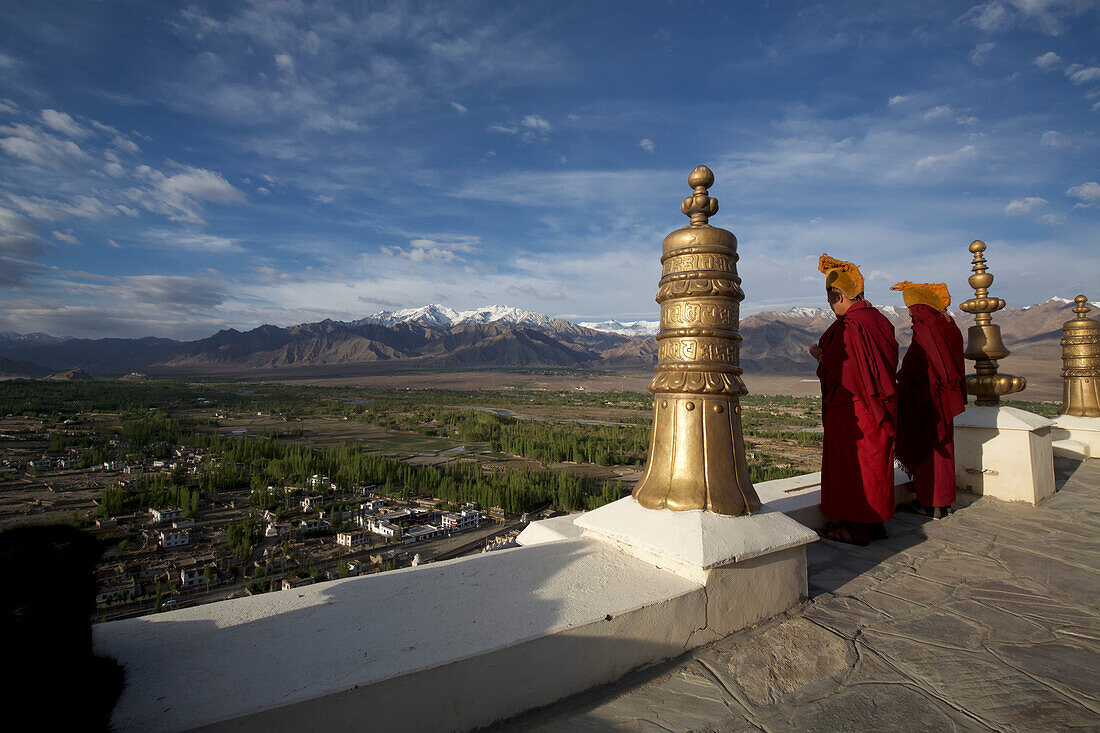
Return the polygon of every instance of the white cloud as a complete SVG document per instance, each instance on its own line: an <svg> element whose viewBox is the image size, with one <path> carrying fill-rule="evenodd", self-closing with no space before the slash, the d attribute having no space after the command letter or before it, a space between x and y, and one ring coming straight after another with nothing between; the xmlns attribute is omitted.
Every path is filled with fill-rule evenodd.
<svg viewBox="0 0 1100 733"><path fill-rule="evenodd" d="M566 300L567 296L560 290L551 290L549 291L537 288L529 283L522 285L509 285L504 288L504 292L510 296L515 297L525 297L540 301L559 301Z"/></svg>
<svg viewBox="0 0 1100 733"><path fill-rule="evenodd" d="M552 128L550 123L540 115L535 114L525 116L521 122L523 126L538 132L549 133Z"/></svg>
<svg viewBox="0 0 1100 733"><path fill-rule="evenodd" d="M1048 71L1052 70L1061 64L1062 60L1059 55L1051 51L1037 57L1032 61L1037 67L1044 71Z"/></svg>
<svg viewBox="0 0 1100 733"><path fill-rule="evenodd" d="M201 201L226 204L247 202L246 195L231 184L219 173L190 166L176 164L181 172L168 176L146 165L138 166L136 174L151 184L143 189L130 189L126 192L133 200L148 210L166 215L170 220L198 224L203 222Z"/></svg>
<svg viewBox="0 0 1100 733"><path fill-rule="evenodd" d="M295 61L291 55L284 53L275 54L274 60L276 66L280 72L291 77L295 74L296 70Z"/></svg>
<svg viewBox="0 0 1100 733"><path fill-rule="evenodd" d="M149 229L141 237L146 241L155 244L159 247L192 251L211 252L243 252L242 248L235 239L198 232L163 229Z"/></svg>
<svg viewBox="0 0 1100 733"><path fill-rule="evenodd" d="M1063 134L1057 131L1051 130L1046 130L1041 137L1041 145L1053 147L1065 147L1069 145L1069 142Z"/></svg>
<svg viewBox="0 0 1100 733"><path fill-rule="evenodd" d="M980 121L977 117L970 115L961 115L955 119L956 124L963 125L967 125L967 126L976 124Z"/></svg>
<svg viewBox="0 0 1100 733"><path fill-rule="evenodd" d="M57 231L57 230L52 231L52 236L59 241L71 244L80 244L80 240L73 234L71 229L66 232Z"/></svg>
<svg viewBox="0 0 1100 733"><path fill-rule="evenodd" d="M122 135L118 135L113 138L112 143L121 150L131 153L137 153L140 151L140 147L130 139Z"/></svg>
<svg viewBox="0 0 1100 733"><path fill-rule="evenodd" d="M331 133L346 131L367 131L371 128L350 119L342 117L335 117L326 112L314 110L305 114L303 121L305 127Z"/></svg>
<svg viewBox="0 0 1100 733"><path fill-rule="evenodd" d="M492 132L514 135L519 135L524 142L532 143L536 140L547 141L552 130L552 125L540 115L532 114L526 116L516 123L497 123L490 125L487 129Z"/></svg>
<svg viewBox="0 0 1100 733"><path fill-rule="evenodd" d="M0 148L9 155L35 165L59 169L74 164L86 164L92 159L73 141L60 138L25 124L17 124L12 126L0 127L0 135L8 135L0 139Z"/></svg>
<svg viewBox="0 0 1100 733"><path fill-rule="evenodd" d="M1067 189L1066 194L1077 199L1081 202L1075 206L1079 207L1090 207L1100 201L1100 183L1093 181L1089 181Z"/></svg>
<svg viewBox="0 0 1100 733"><path fill-rule="evenodd" d="M992 51L997 45L991 42L984 42L979 44L970 52L969 57L970 62L976 66L982 66L985 62Z"/></svg>
<svg viewBox="0 0 1100 733"><path fill-rule="evenodd" d="M1035 208L1048 203L1044 198L1034 197L1029 197L1014 199L1005 207L1005 214L1008 216L1017 216L1028 212Z"/></svg>
<svg viewBox="0 0 1100 733"><path fill-rule="evenodd" d="M303 278L297 275L289 274L268 266L259 266L254 268L261 281L269 283L294 282L302 282Z"/></svg>
<svg viewBox="0 0 1100 733"><path fill-rule="evenodd" d="M110 161L104 165L104 171L113 178L120 178L124 176L125 172L123 168L118 162Z"/></svg>
<svg viewBox="0 0 1100 733"><path fill-rule="evenodd" d="M303 50L310 54L315 54L321 50L322 45L319 35L314 31L310 30L302 37L301 46Z"/></svg>
<svg viewBox="0 0 1100 733"><path fill-rule="evenodd" d="M106 242L110 247L115 248L119 248L122 246L115 241L116 240L111 239L107 239Z"/></svg>
<svg viewBox="0 0 1100 733"><path fill-rule="evenodd" d="M1093 66L1084 68L1076 67L1070 67L1066 70L1072 84L1079 85L1100 80L1100 67Z"/></svg>
<svg viewBox="0 0 1100 733"><path fill-rule="evenodd" d="M460 254L474 254L480 250L476 245L480 243L480 237L454 237L445 242L426 238L419 238L410 240L408 248L395 245L380 247L381 253L388 256L406 259L412 262L438 265L454 263L462 260Z"/></svg>
<svg viewBox="0 0 1100 733"><path fill-rule="evenodd" d="M909 101L910 97L903 95L896 95L891 97L888 101L888 106L893 107L901 105Z"/></svg>
<svg viewBox="0 0 1100 733"><path fill-rule="evenodd" d="M465 115L468 111L467 107L466 107L458 102L452 100L449 105L457 112L461 115Z"/></svg>
<svg viewBox="0 0 1100 733"><path fill-rule="evenodd" d="M68 114L51 109L46 109L41 112L41 119L47 126L70 137L81 138L87 137L91 134L88 130L81 126Z"/></svg>
<svg viewBox="0 0 1100 733"><path fill-rule="evenodd" d="M917 170L924 170L949 165L966 160L971 160L976 157L977 151L974 145L966 145L953 152L944 154L925 156L917 161L916 166Z"/></svg>
<svg viewBox="0 0 1100 733"><path fill-rule="evenodd" d="M0 232L7 233L13 233L23 235L37 235L39 232L39 227L35 222L7 208L0 207Z"/></svg>
<svg viewBox="0 0 1100 733"><path fill-rule="evenodd" d="M951 106L947 105L941 105L926 111L923 115L923 119L928 120L933 120L947 118L955 114Z"/></svg>
<svg viewBox="0 0 1100 733"><path fill-rule="evenodd" d="M137 218L141 215L136 209L121 204L116 205L116 209L126 216L133 218Z"/></svg>
<svg viewBox="0 0 1100 733"><path fill-rule="evenodd" d="M1013 23L1012 13L1000 2L994 1L978 5L972 8L960 17L960 21L968 23L987 33L1001 32L1007 30Z"/></svg>
<svg viewBox="0 0 1100 733"><path fill-rule="evenodd" d="M90 120L91 125L100 131L112 135L118 135L120 134L118 129L95 120Z"/></svg>
<svg viewBox="0 0 1100 733"><path fill-rule="evenodd" d="M648 138L644 138L639 141L639 146L644 150L650 153L653 153L655 149L654 141Z"/></svg>
<svg viewBox="0 0 1100 733"><path fill-rule="evenodd" d="M1065 219L1063 216L1054 214L1046 214L1038 217L1038 222L1050 226L1058 226L1065 223Z"/></svg>
<svg viewBox="0 0 1100 733"><path fill-rule="evenodd" d="M111 298L124 301L134 302L160 310L178 308L204 310L217 306L224 302L227 296L225 288L221 283L209 278L185 276L141 275L118 278L117 283L103 288L104 294Z"/></svg>
<svg viewBox="0 0 1100 733"><path fill-rule="evenodd" d="M997 33L1006 31L1016 24L1031 27L1047 35L1056 36L1064 32L1070 19L1087 9L1093 4L1086 0L991 0L972 8L959 18L959 22L968 23L987 33Z"/></svg>
<svg viewBox="0 0 1100 733"><path fill-rule="evenodd" d="M98 221L112 217L116 214L116 210L96 198L86 195L79 195L69 201L63 201L36 196L27 197L10 194L9 199L15 206L28 215L39 220L50 221L73 217Z"/></svg>

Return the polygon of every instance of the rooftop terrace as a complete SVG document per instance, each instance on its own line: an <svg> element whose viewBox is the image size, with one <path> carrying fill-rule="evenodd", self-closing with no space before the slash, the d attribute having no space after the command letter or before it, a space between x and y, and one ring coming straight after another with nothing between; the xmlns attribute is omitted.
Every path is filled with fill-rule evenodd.
<svg viewBox="0 0 1100 733"><path fill-rule="evenodd" d="M1056 461L1057 494L1038 507L980 497L947 519L937 521L900 513L888 525L891 538L860 548L822 541L808 546L810 601L758 627L699 648L672 661L494 727L492 731L891 730L917 731L986 730L1037 731L1100 727L1100 461Z"/></svg>

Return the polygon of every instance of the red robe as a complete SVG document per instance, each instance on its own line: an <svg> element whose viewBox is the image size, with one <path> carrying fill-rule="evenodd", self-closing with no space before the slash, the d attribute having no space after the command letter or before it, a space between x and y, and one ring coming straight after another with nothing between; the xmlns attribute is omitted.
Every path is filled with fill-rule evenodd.
<svg viewBox="0 0 1100 733"><path fill-rule="evenodd" d="M954 321L931 306L918 304L909 307L913 322L913 342L906 353L898 377L899 421L897 444L897 459L912 478L918 501L926 507L944 507L955 503L956 489L953 438L953 417L964 411L966 404L965 377L962 334Z"/></svg>
<svg viewBox="0 0 1100 733"><path fill-rule="evenodd" d="M822 467L821 511L834 520L870 523L884 522L893 516L895 508L893 472L893 442L897 424L895 375L898 361L898 349L893 327L888 319L864 301L856 301L823 335L819 342L822 352L817 373L821 383L824 432Z"/></svg>

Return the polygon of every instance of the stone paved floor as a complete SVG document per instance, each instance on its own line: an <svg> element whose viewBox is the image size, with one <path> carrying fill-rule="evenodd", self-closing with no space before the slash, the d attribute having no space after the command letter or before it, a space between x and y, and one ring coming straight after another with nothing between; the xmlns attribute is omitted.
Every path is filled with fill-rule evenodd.
<svg viewBox="0 0 1100 733"><path fill-rule="evenodd" d="M970 730L1039 731L1100 728L1100 460L1057 461L1058 494L1037 508L980 498L947 519L937 521L901 514L889 523L890 538L862 549L820 540L809 547L810 602L759 627L696 650L676 660L496 726L495 731L937 731Z"/></svg>

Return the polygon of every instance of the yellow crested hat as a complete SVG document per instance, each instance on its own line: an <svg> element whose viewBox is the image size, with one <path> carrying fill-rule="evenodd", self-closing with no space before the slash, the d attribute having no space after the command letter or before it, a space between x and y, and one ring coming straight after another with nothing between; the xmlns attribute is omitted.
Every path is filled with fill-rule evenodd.
<svg viewBox="0 0 1100 733"><path fill-rule="evenodd" d="M903 281L892 286L892 290L901 291L906 306L910 307L916 304L926 304L944 313L951 302L949 291L944 283L916 283L909 281Z"/></svg>
<svg viewBox="0 0 1100 733"><path fill-rule="evenodd" d="M826 288L836 288L853 300L864 293L864 281L857 264L836 259L823 253L819 259L819 271L826 275Z"/></svg>

